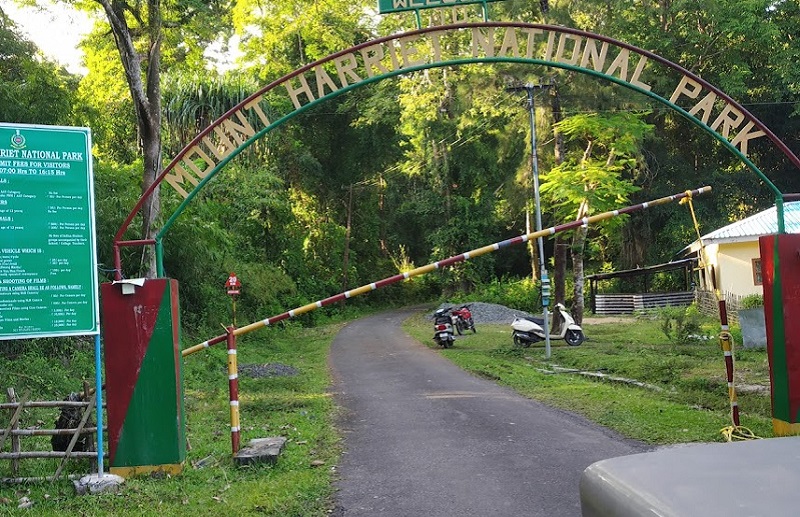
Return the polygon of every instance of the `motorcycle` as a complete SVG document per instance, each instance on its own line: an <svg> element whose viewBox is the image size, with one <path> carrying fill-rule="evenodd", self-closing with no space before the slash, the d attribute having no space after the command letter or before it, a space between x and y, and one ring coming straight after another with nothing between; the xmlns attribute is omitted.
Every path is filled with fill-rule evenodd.
<svg viewBox="0 0 800 517"><path fill-rule="evenodd" d="M465 330L472 330L473 334L477 332L475 327L473 318L470 309L470 305L462 305L462 306L451 310L451 318L452 324L459 336L462 335Z"/></svg>
<svg viewBox="0 0 800 517"><path fill-rule="evenodd" d="M433 338L437 345L443 348L448 348L452 347L455 340L453 332L451 316L450 312L452 308L441 308L436 310L433 317L434 321L434 334Z"/></svg>
<svg viewBox="0 0 800 517"><path fill-rule="evenodd" d="M572 316L562 303L556 303L552 314L553 320L549 339L563 339L569 346L579 346L585 339L582 328L576 324ZM527 348L533 343L545 340L544 323L543 318L527 317L515 317L511 325L513 330L512 334L514 345Z"/></svg>

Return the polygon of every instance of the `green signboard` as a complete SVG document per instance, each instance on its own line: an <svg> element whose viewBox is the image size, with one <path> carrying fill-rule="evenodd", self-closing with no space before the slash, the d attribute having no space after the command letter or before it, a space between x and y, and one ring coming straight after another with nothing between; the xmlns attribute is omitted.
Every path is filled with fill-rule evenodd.
<svg viewBox="0 0 800 517"><path fill-rule="evenodd" d="M378 7L380 14L396 12L416 10L430 8L452 7L460 5L493 2L503 0L379 0Z"/></svg>
<svg viewBox="0 0 800 517"><path fill-rule="evenodd" d="M90 130L86 128L63 127L0 123L0 339L10 339L99 334L99 317L94 200Z"/></svg>

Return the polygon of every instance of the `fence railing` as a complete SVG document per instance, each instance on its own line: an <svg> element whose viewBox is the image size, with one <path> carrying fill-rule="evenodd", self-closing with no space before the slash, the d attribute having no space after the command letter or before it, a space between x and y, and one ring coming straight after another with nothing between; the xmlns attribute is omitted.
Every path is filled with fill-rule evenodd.
<svg viewBox="0 0 800 517"><path fill-rule="evenodd" d="M0 460L7 460L11 463L7 476L0 477L1 483L18 483L40 481L55 481L64 474L69 460L90 459L96 471L96 434L99 428L90 419L94 412L94 404L90 399L91 391L85 384L83 394L60 401L29 401L30 391L19 397L14 388L8 388L6 393L7 403L0 403L0 414L6 413L9 417L0 432ZM21 476L20 460L45 460L36 463L45 463L29 470L41 473L55 465L54 458L58 464L53 475L35 476ZM46 428L45 423L49 415L56 428ZM74 474L66 477L78 477L84 474ZM6 451L6 443L10 443L9 452Z"/></svg>
<svg viewBox="0 0 800 517"><path fill-rule="evenodd" d="M701 314L711 316L715 318L719 318L719 305L717 297L713 291L696 290L695 295L695 301ZM742 307L742 299L745 297L728 292L724 292L722 295L726 303L726 308L729 324L739 324L738 312Z"/></svg>
<svg viewBox="0 0 800 517"><path fill-rule="evenodd" d="M619 314L631 314L660 307L673 306L687 306L695 301L701 314L707 315L719 319L719 305L715 292L700 290L682 292L625 294L620 293L602 294L597 294L593 301L594 305L593 309L596 314L606 315ZM729 323L739 325L738 312L742 307L743 296L728 292L724 292L723 296L725 300Z"/></svg>
<svg viewBox="0 0 800 517"><path fill-rule="evenodd" d="M639 313L658 308L671 306L676 307L684 307L690 305L694 300L694 292L690 291L683 292L655 293L644 293L626 294L622 293L596 294L593 303L593 312L600 315L629 314Z"/></svg>

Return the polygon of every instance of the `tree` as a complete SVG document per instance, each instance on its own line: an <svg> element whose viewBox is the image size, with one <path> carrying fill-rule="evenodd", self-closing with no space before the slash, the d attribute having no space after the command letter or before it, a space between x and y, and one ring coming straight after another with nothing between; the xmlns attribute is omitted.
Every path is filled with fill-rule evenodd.
<svg viewBox="0 0 800 517"><path fill-rule="evenodd" d="M263 80L267 78L274 79L292 71L296 68L358 43L368 40L373 35L366 23L365 11L375 3L365 0L343 2L334 0L285 0L278 2L260 2L256 0L239 0L234 9L233 21L241 40L241 48L244 54L242 62Z"/></svg>
<svg viewBox="0 0 800 517"><path fill-rule="evenodd" d="M800 122L796 101L800 76L796 64L800 49L796 26L800 8L797 1L751 0L700 0L689 2L666 0L633 3L622 0L581 0L577 2L553 3L552 11L561 24L604 34L654 52L698 74L730 95L761 120L797 154L796 136ZM774 203L774 195L733 155L675 112L661 108L647 119L658 126L659 145L646 148L652 178L645 184L647 195L634 196L633 203L703 184L712 185L716 194L702 203L710 209L703 219L710 229L747 214L751 214ZM658 217L649 211L631 217L624 231L632 245L625 248L622 265L630 267L643 262L667 260L693 238L683 210L675 210L666 216ZM800 191L800 173L767 139L760 139L750 147L749 157L784 192ZM670 77L652 76L653 91L669 86Z"/></svg>
<svg viewBox="0 0 800 517"><path fill-rule="evenodd" d="M149 0L145 3L127 3L121 0L96 0L103 10L109 23L123 67L133 104L143 159L142 192L147 192L154 183L162 168L160 64L163 35L163 22L160 1ZM153 239L157 231L155 225L160 213L160 191L155 188L142 207L142 239ZM144 277L156 277L155 253L145 254ZM144 33L144 51L140 53L134 40L138 34ZM129 19L134 22L133 29L129 24Z"/></svg>
<svg viewBox="0 0 800 517"><path fill-rule="evenodd" d="M161 73L164 62L171 67L181 64L185 66L199 66L207 43L225 35L228 7L224 0L219 3L215 0L176 0L166 3L156 0L149 0L145 2L121 0L93 0L74 4L83 9L102 12L107 23L98 21L94 31L84 43L94 59L89 65L101 64L101 68L90 68L88 83L92 85L93 92L84 90L83 96L105 98L115 103L115 108L106 111L104 106L95 105L96 113L122 115L118 97L109 99L104 90L120 78L113 75L121 72L131 100L136 128L136 142L142 157L142 194L148 191L162 171L161 108ZM155 188L141 209L142 239L152 239L156 234L161 205L159 188ZM155 276L155 255L152 248L145 248L142 264L143 274L148 277ZM121 69L108 65L107 60L97 58L107 57L112 49L106 44L111 37ZM104 124L103 136L111 136L107 130L120 130L111 124ZM91 109L84 108L83 116L92 118ZM117 153L124 158L126 153ZM166 52L162 51L166 42Z"/></svg>
<svg viewBox="0 0 800 517"><path fill-rule="evenodd" d="M51 124L68 124L78 80L59 66L41 56L36 46L21 35L13 21L0 9L0 121L22 123Z"/></svg>
<svg viewBox="0 0 800 517"><path fill-rule="evenodd" d="M542 175L541 191L561 213L570 212L579 220L589 216L594 212L602 212L628 204L629 196L638 189L633 182L633 173L642 166L640 148L644 139L654 127L643 122L640 115L624 112L603 116L592 114L567 117L556 125L569 142L582 144L582 149L575 149L564 162ZM582 321L584 306L584 256L588 228L583 226L573 231L571 249L574 283L573 313L579 325ZM618 228L621 221L616 219L610 223ZM603 228L609 231L609 222Z"/></svg>

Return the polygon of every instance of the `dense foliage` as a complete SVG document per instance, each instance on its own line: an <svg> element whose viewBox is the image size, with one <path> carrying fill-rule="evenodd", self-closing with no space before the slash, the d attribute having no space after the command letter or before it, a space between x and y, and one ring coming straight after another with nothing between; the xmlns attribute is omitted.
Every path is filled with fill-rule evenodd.
<svg viewBox="0 0 800 517"><path fill-rule="evenodd" d="M34 44L26 39L10 18L0 9L0 121L45 124L62 124L68 121L77 81L59 66L51 61L42 58Z"/></svg>
<svg viewBox="0 0 800 517"><path fill-rule="evenodd" d="M527 111L507 85L547 79L555 86L535 93L545 226L626 203L635 203L708 184L715 195L695 203L704 231L772 205L774 198L739 161L679 116L635 94L572 72L494 64L433 69L371 84L308 111L245 151L203 190L166 237L166 275L180 280L184 323L194 332L215 331L230 318L230 301L221 287L229 271L236 271L246 286L238 304L238 322L247 323L415 267L525 232L530 200L530 133ZM416 28L413 13L374 17L374 0L344 2L296 0L263 3L237 0L163 3L161 26L161 71L162 138L165 162L209 123L257 89L302 65L378 36ZM729 0L623 2L619 0L492 3L492 18L563 24L604 34L658 53L718 85L767 124L796 153L800 153L800 71L795 65L800 54L796 31L800 8L795 1ZM140 194L143 164L135 112L115 44L104 20L84 42L88 74L78 81L37 56L33 46L19 38L9 19L0 18L0 121L88 125L93 128L96 163L100 256L110 279L111 238ZM561 239L573 252L562 256L571 265L585 264L586 274L667 262L695 238L688 210L672 204ZM400 303L443 294L502 291L497 286L519 283L521 291L529 292L532 259L523 247L494 254L347 303ZM768 143L756 142L749 155L783 192L800 191L799 171ZM212 43L225 50L235 32L241 52L224 70L216 67L226 56L202 53ZM122 265L131 277L142 267L142 250L126 248ZM164 212L170 214L181 200L167 188L162 191ZM568 304L582 297L581 283L569 279ZM544 252L552 268L555 245L548 239ZM479 5L465 9L470 20L481 20ZM146 38L136 40L140 52L147 53ZM424 11L424 24L437 12Z"/></svg>

